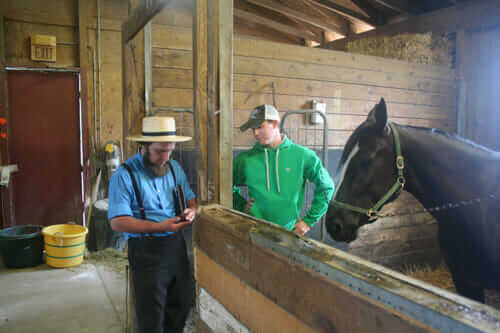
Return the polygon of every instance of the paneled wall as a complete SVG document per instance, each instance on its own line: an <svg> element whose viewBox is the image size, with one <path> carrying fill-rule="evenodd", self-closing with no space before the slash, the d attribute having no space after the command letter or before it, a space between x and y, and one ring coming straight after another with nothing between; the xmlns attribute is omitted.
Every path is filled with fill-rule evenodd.
<svg viewBox="0 0 500 333"><path fill-rule="evenodd" d="M462 57L463 61L463 96L465 116L465 136L474 141L486 146L491 149L500 150L500 135L498 129L500 122L500 115L498 103L498 94L500 90L500 83L498 79L500 75L500 26L495 27L497 28L484 30L480 29L471 31L465 33L463 42L464 44Z"/></svg>
<svg viewBox="0 0 500 333"><path fill-rule="evenodd" d="M352 132L365 118L376 102L383 96L387 102L390 119L401 124L439 128L454 132L456 125L456 92L454 71L446 68L408 63L385 59L276 43L235 35L234 46L234 105L233 144L236 152L250 147L254 141L250 131L242 133L237 129L248 117L251 109L262 103L276 104L282 115L288 110L310 109L312 99L327 103L329 134L329 173L334 175L338 158L347 139ZM192 44L191 17L185 12L165 11L153 21L153 109L178 108L191 108L193 99ZM436 237L437 227L433 218L427 213L408 218L396 217L383 219L361 231L358 240L350 244L336 244L327 238L330 244L344 248L362 257L393 267L422 262L435 263L441 259ZM323 138L320 129L307 124L305 117L294 117L287 121L287 128L298 128L300 135L293 137L296 142L314 148L321 148ZM420 205L411 196L405 195L385 209L396 212ZM182 122L187 135L192 127L192 117L185 113ZM320 234L318 223L307 236L318 239Z"/></svg>
<svg viewBox="0 0 500 333"><path fill-rule="evenodd" d="M336 161L346 140L354 128L361 123L375 103L383 96L387 101L390 118L398 123L441 128L454 131L456 122L455 72L445 68L411 64L391 60L296 46L249 38L238 34L241 29L235 28L234 48L234 146L237 151L250 147L254 142L250 132L242 133L237 128L244 122L252 108L261 103L274 103L283 114L286 110L311 108L311 100L326 102L329 125L329 171L333 175L336 165ZM94 132L101 138L101 145L108 140L122 140L122 86L121 25L128 13L127 0L101 0L101 76L98 75L97 50L97 0L84 0L87 26L82 28L88 41L87 50L79 52L78 0L8 0L3 3L6 65L15 66L45 66L67 68L80 67L80 54L87 57L88 118L90 143L96 142ZM189 8L172 10L168 8L153 20L153 111L165 108L191 108L193 99L192 48L192 14ZM57 63L34 63L29 58L29 35L36 34L56 35L57 43ZM302 129L302 135L296 138L296 142L319 149L323 135L313 127L306 127L306 118L293 117L286 126ZM420 227L415 226L406 233L412 237L418 234L418 240L399 234L401 238L421 243L427 253L435 253L434 233L429 232L424 235L413 232ZM188 113L168 113L175 115L182 134L193 135L192 115ZM356 251L371 253L381 244L367 235ZM399 233L399 227L386 228L388 233ZM99 122L99 92L101 97L102 118ZM181 150L190 151L193 144L184 144ZM94 71L96 88L96 105L94 105ZM383 250L385 258L392 256L391 252ZM391 257L385 263L399 262ZM393 253L400 250L393 246Z"/></svg>
<svg viewBox="0 0 500 333"><path fill-rule="evenodd" d="M78 0L7 0L2 2L4 17L5 45L5 52L6 64L10 66L35 67L75 68L80 67L80 56L78 16ZM128 5L126 1L114 0L101 0L101 77L99 79L96 41L97 37L97 1L86 0L87 7L86 12L88 25L86 30L88 43L85 54L88 58L89 67L87 72L88 88L88 114L91 140L93 141L95 132L94 123L94 64L96 73L97 120L98 136L102 137L102 143L108 140L121 140L122 132L121 35L121 23L128 14ZM30 60L30 37L34 34L40 34L56 36L57 44L57 59L56 63L34 61ZM99 121L99 90L102 93L102 121ZM99 89L99 80L103 88ZM94 63L94 52L97 59Z"/></svg>
<svg viewBox="0 0 500 333"><path fill-rule="evenodd" d="M373 105L383 96L387 101L390 118L396 122L418 126L435 127L453 131L456 123L455 72L446 68L413 64L378 58L269 42L236 35L234 43L234 148L249 147L253 141L250 133L240 133L236 128L244 122L252 108L259 104L275 102L280 111L310 108L312 99L326 102L329 125L329 149L341 148L354 128L362 122ZM153 98L154 108L174 107L181 108L192 108L192 35L189 18L184 14L175 15L171 13L155 19L153 27ZM314 143L306 135L298 142L310 146L318 146L322 141L322 136L317 134ZM305 127L305 118L293 125L299 127Z"/></svg>

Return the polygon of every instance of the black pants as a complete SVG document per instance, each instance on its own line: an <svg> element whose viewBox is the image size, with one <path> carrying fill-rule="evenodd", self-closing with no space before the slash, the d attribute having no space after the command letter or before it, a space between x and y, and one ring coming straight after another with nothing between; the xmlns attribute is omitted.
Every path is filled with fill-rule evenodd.
<svg viewBox="0 0 500 333"><path fill-rule="evenodd" d="M193 303L193 285L190 273L190 267L186 251L186 247L182 233L180 232L164 237L132 238L128 240L128 253L136 299L136 313L140 333L165 333L182 332L185 324L186 318Z"/></svg>

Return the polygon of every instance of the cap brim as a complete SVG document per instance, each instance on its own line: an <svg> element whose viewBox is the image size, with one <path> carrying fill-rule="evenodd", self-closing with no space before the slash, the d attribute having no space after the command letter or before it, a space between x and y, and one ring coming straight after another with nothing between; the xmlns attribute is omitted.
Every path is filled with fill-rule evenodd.
<svg viewBox="0 0 500 333"><path fill-rule="evenodd" d="M259 128L265 120L266 119L251 119L247 121L247 122L240 126L240 131L244 132L245 131L250 128Z"/></svg>
<svg viewBox="0 0 500 333"><path fill-rule="evenodd" d="M127 137L127 140L131 141L142 142L184 142L189 141L193 138L185 136L184 136L130 136L132 137Z"/></svg>

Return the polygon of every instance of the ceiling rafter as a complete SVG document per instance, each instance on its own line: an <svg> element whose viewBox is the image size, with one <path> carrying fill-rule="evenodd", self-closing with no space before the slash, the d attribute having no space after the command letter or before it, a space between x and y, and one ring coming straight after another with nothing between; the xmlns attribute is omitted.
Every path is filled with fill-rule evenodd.
<svg viewBox="0 0 500 333"><path fill-rule="evenodd" d="M246 0L258 6L266 8L292 18L308 23L312 25L320 28L327 31L334 31L339 33L343 35L347 35L349 31L349 24L345 21L334 20L326 22L319 20L318 21L318 17L312 16L295 9L270 0Z"/></svg>
<svg viewBox="0 0 500 333"><path fill-rule="evenodd" d="M350 27L351 23L346 17L341 15L336 12L326 9L318 5L319 4L312 0L302 0L304 5L316 13L319 17L324 19L325 20L331 20L333 19L342 22L346 22L344 23L348 26L347 33L350 35L351 31ZM328 30L324 30L322 31L326 31Z"/></svg>
<svg viewBox="0 0 500 333"><path fill-rule="evenodd" d="M286 25L251 12L238 8L234 8L234 15L242 19L258 24L265 26L268 28L278 31L282 33L309 40L320 42L321 38L311 32L304 30L298 29L289 25Z"/></svg>
<svg viewBox="0 0 500 333"><path fill-rule="evenodd" d="M313 0L317 5L330 10L338 14L353 20L357 20L370 25L375 26L376 22L369 16L369 12L367 16L345 7L338 4L333 1L329 0ZM363 11L363 8L359 8Z"/></svg>
<svg viewBox="0 0 500 333"><path fill-rule="evenodd" d="M378 10L366 0L350 0L358 7L369 15L373 23L372 26L379 26L383 25L387 23L387 18Z"/></svg>
<svg viewBox="0 0 500 333"><path fill-rule="evenodd" d="M407 14L409 13L409 4L408 0L373 0L377 3L383 6L391 9L400 13Z"/></svg>

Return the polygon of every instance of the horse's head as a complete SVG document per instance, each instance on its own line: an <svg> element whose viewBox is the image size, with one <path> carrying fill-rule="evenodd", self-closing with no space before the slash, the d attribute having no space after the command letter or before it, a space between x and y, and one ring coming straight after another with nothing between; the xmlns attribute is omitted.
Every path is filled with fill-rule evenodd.
<svg viewBox="0 0 500 333"><path fill-rule="evenodd" d="M367 211L375 206L388 192L394 185L398 175L395 165L396 156L394 150L394 143L391 128L388 124L386 105L383 97L380 102L371 110L366 120L359 126L355 130L346 143L336 175L337 190L329 207L326 217L326 228L334 240L350 242L355 239L358 228L371 221L367 214L343 207L335 202L344 203Z"/></svg>

